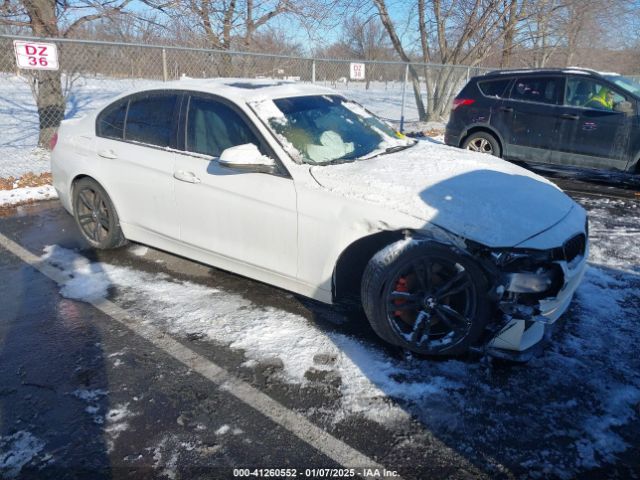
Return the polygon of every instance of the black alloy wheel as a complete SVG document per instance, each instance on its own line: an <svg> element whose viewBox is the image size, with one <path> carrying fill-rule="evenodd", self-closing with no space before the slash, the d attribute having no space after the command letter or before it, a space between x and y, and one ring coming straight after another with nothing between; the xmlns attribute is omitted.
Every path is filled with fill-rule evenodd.
<svg viewBox="0 0 640 480"><path fill-rule="evenodd" d="M390 342L417 353L438 355L463 353L479 337L489 318L489 301L486 294L487 284L485 276L474 262L443 245L431 242L416 242L394 258L384 256L383 251L372 259L364 274L374 276L363 280L363 304L374 329L380 336ZM371 298L378 291L378 299Z"/></svg>
<svg viewBox="0 0 640 480"><path fill-rule="evenodd" d="M390 282L385 293L387 310L387 320L396 334L406 339L414 349L433 351L448 346L455 346L468 335L472 325L472 319L476 309L475 290L470 274L462 265L435 258L424 257L416 259Z"/></svg>
<svg viewBox="0 0 640 480"><path fill-rule="evenodd" d="M79 228L84 238L95 248L104 249L114 248L124 245L126 241L122 233L117 215L109 197L103 188L96 182L89 178L83 178L74 185L74 215Z"/></svg>

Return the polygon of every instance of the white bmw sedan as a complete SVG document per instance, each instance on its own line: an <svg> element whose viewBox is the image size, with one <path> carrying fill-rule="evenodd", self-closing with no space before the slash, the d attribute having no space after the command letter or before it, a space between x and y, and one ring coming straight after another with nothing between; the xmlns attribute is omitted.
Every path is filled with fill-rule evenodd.
<svg viewBox="0 0 640 480"><path fill-rule="evenodd" d="M52 156L53 183L65 208L72 213L85 240L95 248L116 248L130 239L329 303L358 298L375 332L387 342L424 355L458 354L473 348L511 359L528 359L543 342L553 324L567 308L585 270L588 251L587 217L585 211L550 182L525 170L491 156L451 148L429 140L418 141L404 137L361 106L328 89L283 81L221 80L185 80L124 94L96 113L63 122Z"/></svg>

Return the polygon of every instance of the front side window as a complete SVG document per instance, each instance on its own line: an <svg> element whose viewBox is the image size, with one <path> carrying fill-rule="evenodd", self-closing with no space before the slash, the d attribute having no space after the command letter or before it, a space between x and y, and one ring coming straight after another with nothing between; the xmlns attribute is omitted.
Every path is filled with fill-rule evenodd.
<svg viewBox="0 0 640 480"><path fill-rule="evenodd" d="M97 127L97 136L123 140L124 136L124 127L128 104L128 100L124 100L110 106L103 111L98 118Z"/></svg>
<svg viewBox="0 0 640 480"><path fill-rule="evenodd" d="M614 111L614 105L627 99L614 91L605 84L589 78L570 77L567 84L565 99L565 104L569 106L575 106L606 111Z"/></svg>
<svg viewBox="0 0 640 480"><path fill-rule="evenodd" d="M525 77L516 79L511 92L511 99L556 105L559 103L562 83L562 79L558 77Z"/></svg>
<svg viewBox="0 0 640 480"><path fill-rule="evenodd" d="M392 128L357 104L335 95L314 95L253 102L251 106L270 128L286 149L299 161L315 165L337 163L371 157L412 146L415 142L394 131Z"/></svg>
<svg viewBox="0 0 640 480"><path fill-rule="evenodd" d="M186 136L186 150L218 158L225 149L235 146L251 143L259 147L260 143L251 130L238 113L228 106L219 102L210 99L195 97L191 97L188 110Z"/></svg>
<svg viewBox="0 0 640 480"><path fill-rule="evenodd" d="M173 129L174 111L179 97L175 94L151 94L140 97L136 97L130 100L126 119L125 140L149 144L164 147L174 146Z"/></svg>

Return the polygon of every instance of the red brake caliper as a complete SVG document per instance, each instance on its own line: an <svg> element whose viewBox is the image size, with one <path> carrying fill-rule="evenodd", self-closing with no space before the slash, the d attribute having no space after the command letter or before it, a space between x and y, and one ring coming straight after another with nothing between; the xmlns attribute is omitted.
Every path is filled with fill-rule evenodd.
<svg viewBox="0 0 640 480"><path fill-rule="evenodd" d="M407 292L409 291L406 279L405 277L400 277L395 287L395 291L400 292ZM397 299L393 301L395 305L402 305L407 301L404 299ZM394 313L395 316L402 316L402 311L397 309Z"/></svg>

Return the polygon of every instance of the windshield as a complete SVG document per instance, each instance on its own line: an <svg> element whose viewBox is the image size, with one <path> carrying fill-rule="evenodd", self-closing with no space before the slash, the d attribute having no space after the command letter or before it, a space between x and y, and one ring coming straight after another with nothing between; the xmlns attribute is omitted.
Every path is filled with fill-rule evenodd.
<svg viewBox="0 0 640 480"><path fill-rule="evenodd" d="M640 96L640 84L637 80L627 77L620 75L604 75L604 77L626 91L631 93L637 96Z"/></svg>
<svg viewBox="0 0 640 480"><path fill-rule="evenodd" d="M251 104L254 110L268 125L284 145L286 149L301 161L315 165L322 165L366 158L412 146L416 141L407 138L354 102L350 102L337 95L318 95L259 101Z"/></svg>

